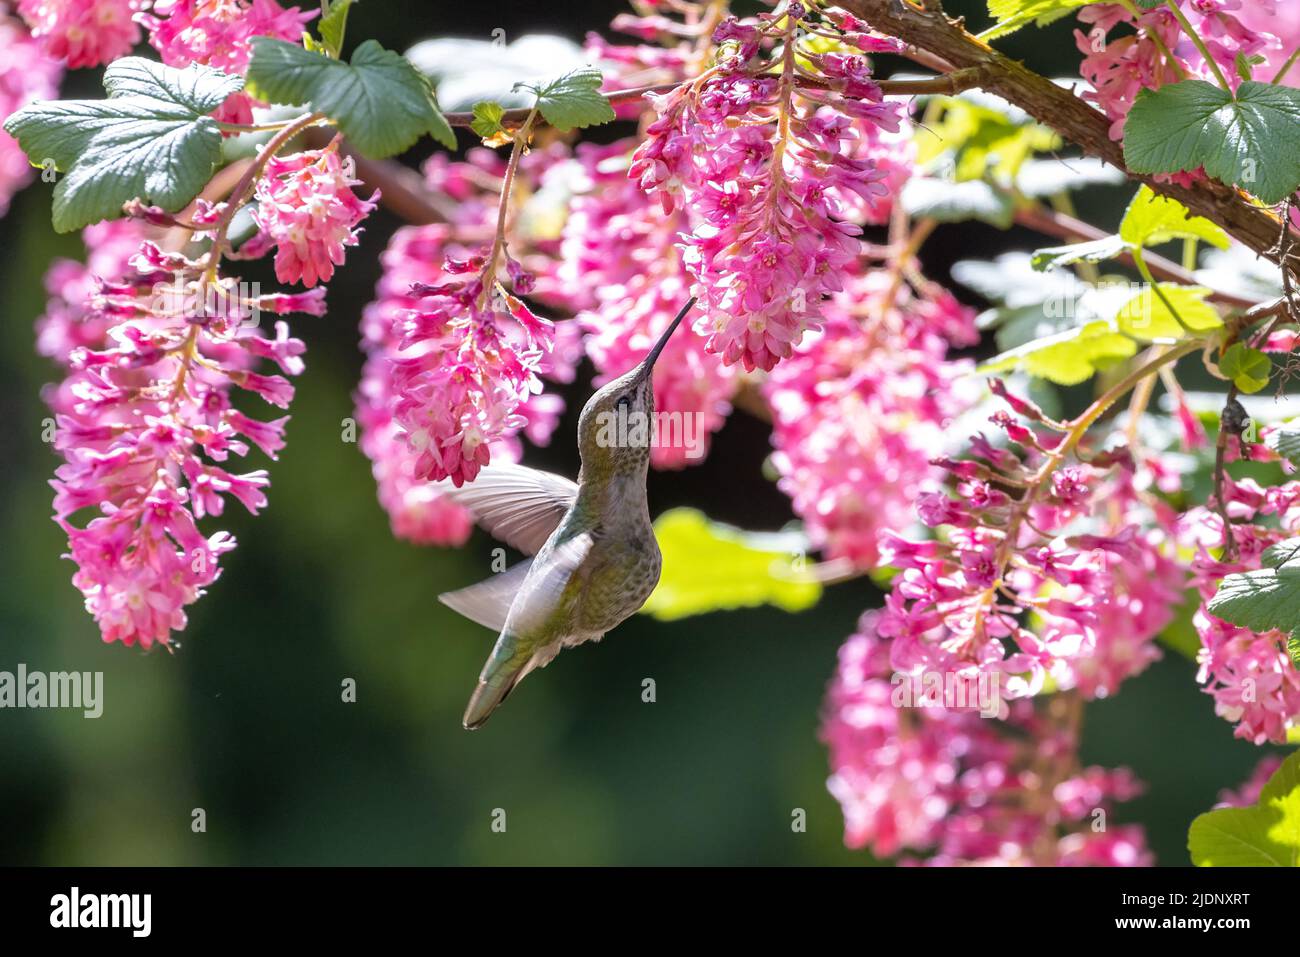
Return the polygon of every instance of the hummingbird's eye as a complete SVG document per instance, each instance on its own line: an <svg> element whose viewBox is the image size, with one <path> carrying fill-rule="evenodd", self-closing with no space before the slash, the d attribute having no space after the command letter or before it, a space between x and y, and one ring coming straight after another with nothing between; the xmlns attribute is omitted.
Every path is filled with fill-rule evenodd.
<svg viewBox="0 0 1300 957"><path fill-rule="evenodd" d="M616 404L616 409L624 410L630 408L631 404L631 394L624 394L617 399Z"/></svg>

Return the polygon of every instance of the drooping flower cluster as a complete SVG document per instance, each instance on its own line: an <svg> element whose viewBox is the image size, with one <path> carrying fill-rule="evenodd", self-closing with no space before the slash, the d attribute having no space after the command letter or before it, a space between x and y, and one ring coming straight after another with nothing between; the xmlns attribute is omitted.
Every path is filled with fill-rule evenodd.
<svg viewBox="0 0 1300 957"><path fill-rule="evenodd" d="M36 324L38 353L66 367L74 350L81 348L96 349L104 347L108 328L116 323L116 316L96 307L95 297L102 281L115 279L129 273L131 260L145 238L145 228L138 219L119 219L96 224L85 229L82 236L87 252L87 262L61 258L52 262L45 275L45 286L48 297L45 311Z"/></svg>
<svg viewBox="0 0 1300 957"><path fill-rule="evenodd" d="M864 56L796 50L797 32L805 23L805 8L797 2L751 21L725 20L713 35L719 48L717 65L700 78L652 100L658 115L634 158L629 174L669 212L680 203L689 207L697 221L682 241L684 263L701 288L708 315L698 326L709 331L708 348L726 363L767 370L791 354L806 330L819 323L823 297L843 287L844 275L860 250L860 227L848 218L855 207L885 193L884 172L857 145L862 124L897 130L899 108L883 101ZM781 45L775 73L760 51L772 42ZM800 58L810 63L817 85L808 84Z"/></svg>
<svg viewBox="0 0 1300 957"><path fill-rule="evenodd" d="M0 6L0 122L24 105L34 100L55 97L62 70L58 62L46 54L41 44L35 40L21 21L6 14ZM7 133L0 129L0 218L6 213L12 196L32 178L32 165L16 141Z"/></svg>
<svg viewBox="0 0 1300 957"><path fill-rule="evenodd" d="M1216 82L1215 73L1170 10L1161 5L1134 16L1132 10L1117 4L1090 4L1079 11L1079 20L1090 27L1087 33L1076 29L1075 40L1084 57L1079 71L1094 87L1082 95L1097 104L1111 120L1111 139L1122 139L1124 121L1140 89L1153 89L1190 77ZM1239 0L1180 0L1179 7L1202 39L1221 72L1234 90L1242 80L1236 69L1238 55L1246 62L1257 56L1281 62L1291 51L1272 30L1287 19L1284 11L1274 11L1274 0L1258 3ZM1274 75L1264 70L1259 78L1266 82ZM1109 36L1119 27L1121 35Z"/></svg>
<svg viewBox="0 0 1300 957"><path fill-rule="evenodd" d="M1033 423L1031 427L1001 411L992 418L1011 442L1000 448L981 435L972 440L970 459L941 461L956 481L956 498L941 490L920 494L916 508L924 524L945 531L941 540L912 541L889 534L881 545L883 562L900 569L878 624L879 635L890 639L891 664L901 673L999 673L1009 698L1031 696L1048 687L1079 690L1085 698L1104 697L1158 656L1152 640L1169 622L1183 591L1184 579L1163 529L1173 523L1172 509L1143 490L1130 456L1122 447L1070 459L1072 441L1028 401L1008 395L994 383L1015 410Z"/></svg>
<svg viewBox="0 0 1300 957"><path fill-rule="evenodd" d="M1008 703L1004 718L982 717L974 694L964 701L937 689L931 696L912 692L907 679L893 671L890 642L880 636L880 613L868 612L840 651L838 668L827 696L821 733L830 750L830 790L844 808L846 845L886 857L919 852L927 857L904 862L934 865L1141 866L1151 864L1141 827L1107 822L1112 803L1134 798L1142 789L1127 769L1080 768L1077 759L1077 702L1060 695L1043 707L1028 699Z"/></svg>
<svg viewBox="0 0 1300 957"><path fill-rule="evenodd" d="M970 362L947 360L949 343L965 345L975 340L974 313L934 284L917 291L881 272L851 275L826 307L822 330L809 336L790 358L773 369L763 391L773 413L774 464L780 474L780 488L789 495L815 546L832 558L846 558L862 569L877 565L879 536L886 530L906 528L913 521L915 497L943 476L930 462L946 450L945 431L953 419L973 404L979 387L969 378Z"/></svg>
<svg viewBox="0 0 1300 957"><path fill-rule="evenodd" d="M579 312L577 318L588 335L585 346L599 374L597 386L622 374L640 362L690 296L690 281L674 243L678 234L688 228L684 210L664 213L625 175L631 144L623 141L608 146L580 145L575 156L583 173L565 223L560 260L548 292L560 295ZM651 449L651 461L658 468L677 468L696 463L706 454L708 437L722 425L730 410L729 400L736 388L736 369L722 365L706 351L705 338L688 326L675 332L652 372L655 406L669 424Z"/></svg>
<svg viewBox="0 0 1300 957"><path fill-rule="evenodd" d="M243 388L282 409L289 405L294 389L284 376L255 371L260 359L272 360L286 376L301 373L303 345L278 321L274 338L264 338L255 321L258 310L320 312L320 296L266 296L232 279L215 278L200 264L145 240L123 272L100 278L78 318L62 312L66 305L56 302L44 325L49 351L64 358L68 380L47 395L56 413L55 447L66 460L56 471L55 519L69 536L69 556L79 567L73 578L105 640L140 646L166 645L186 621L186 609L219 575L219 557L235 545L228 533L202 534L195 520L221 514L228 496L255 512L265 505L266 470L234 473L223 467L232 454L243 457L254 444L273 459L282 445L286 417L261 422L232 406L231 387ZM66 275L68 293L82 279ZM88 341L101 329L99 343Z"/></svg>
<svg viewBox="0 0 1300 957"><path fill-rule="evenodd" d="M50 57L64 62L68 68L91 67L107 63L128 53L139 40L140 32L132 16L139 6L138 0L19 0L19 12Z"/></svg>
<svg viewBox="0 0 1300 957"><path fill-rule="evenodd" d="M437 156L426 165L426 176L433 190L454 200L450 223L400 229L386 251L378 299L367 308L362 327L367 361L357 402L365 452L372 460L382 503L389 514L396 534L421 542L444 543L462 540L469 530L464 512L443 499L427 483L447 477L457 484L472 479L493 456L516 462L521 452L517 437L521 432L537 445L546 443L562 409L559 397L541 391L541 377L572 378L572 322L558 336L551 323L535 316L521 300L501 288L485 262L484 245L490 242L498 197L484 186L503 173L503 163L490 151L477 149L462 163ZM508 277L521 295L532 289L532 276L506 251L501 251Z"/></svg>
<svg viewBox="0 0 1300 957"><path fill-rule="evenodd" d="M469 513L440 492L430 483L415 478L416 455L394 420L391 356L399 352L395 326L419 304L411 289L416 284L434 285L441 278L440 267L452 228L444 224L417 227L404 227L395 233L381 258L384 271L378 283L376 299L365 308L362 324L362 344L367 356L356 398L357 420L361 430L360 448L371 461L380 503L388 515L394 536L420 544L459 545L466 541L474 524Z"/></svg>
<svg viewBox="0 0 1300 957"><path fill-rule="evenodd" d="M317 15L317 11L302 12L296 7L283 8L274 0L156 0L147 12L139 13L136 18L149 32L149 42L159 53L164 63L179 68L194 63L210 66L230 74L244 74L251 56L252 37L264 36L296 43L300 41L305 25ZM232 123L249 123L252 119L252 107L260 104L247 94L240 92L229 96L216 113L217 119Z"/></svg>
<svg viewBox="0 0 1300 957"><path fill-rule="evenodd" d="M1235 724L1234 735L1257 744L1286 742L1289 731L1300 726L1300 671L1291 663L1287 650L1287 635L1279 631L1257 633L1222 620L1208 612L1203 602L1192 620L1201 641L1198 678L1214 698L1216 714ZM1265 489L1250 479L1235 480L1225 475L1224 497L1238 554L1236 561L1224 561L1221 550L1225 543L1222 519L1214 509L1194 508L1180 519L1179 529L1187 547L1196 549L1192 564L1193 582L1205 602L1214 596L1224 575L1260 568L1261 555L1270 545L1300 533L1300 481Z"/></svg>
<svg viewBox="0 0 1300 957"><path fill-rule="evenodd" d="M336 265L343 265L346 247L356 245L361 231L357 225L377 206L378 190L367 200L359 199L352 190L361 183L349 174L336 148L322 150L308 150L285 157L274 157L268 162L265 174L258 182L255 192L257 203L254 218L261 231L254 243L274 246L276 277L282 283L302 283L308 287L331 280Z"/></svg>

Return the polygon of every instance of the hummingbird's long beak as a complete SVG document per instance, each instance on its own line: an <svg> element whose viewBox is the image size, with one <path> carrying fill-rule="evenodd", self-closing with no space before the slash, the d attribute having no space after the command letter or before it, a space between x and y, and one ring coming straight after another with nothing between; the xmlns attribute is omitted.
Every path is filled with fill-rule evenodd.
<svg viewBox="0 0 1300 957"><path fill-rule="evenodd" d="M697 301L697 297L691 297L682 308L666 330L650 351L642 365L642 375L648 375L652 369L657 359L678 326Z"/></svg>

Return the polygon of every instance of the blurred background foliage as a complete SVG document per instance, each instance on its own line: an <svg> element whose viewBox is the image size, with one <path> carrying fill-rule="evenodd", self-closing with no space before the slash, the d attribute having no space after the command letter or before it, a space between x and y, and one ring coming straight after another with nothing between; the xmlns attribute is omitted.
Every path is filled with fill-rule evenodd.
<svg viewBox="0 0 1300 957"><path fill-rule="evenodd" d="M32 323L45 300L39 279L53 256L81 256L79 239L50 230L48 187L38 182L20 195L0 227L4 308L0 351L0 669L103 671L104 716L90 721L71 711L0 711L0 862L34 864L871 864L869 856L843 848L840 809L825 790L826 756L817 736L819 707L840 644L881 594L865 579L831 586L816 606L798 613L765 608L662 621L637 615L601 644L574 651L526 685L484 730L469 735L459 717L493 637L436 602L435 595L487 576L493 543L479 532L462 551L421 548L394 540L377 502L367 460L341 437L360 369L357 322L378 277L377 255L398 222L378 214L330 288L328 317L294 323L309 348L281 460L273 465L269 509L254 521L234 507L221 522L240 542L171 654L103 645L72 584L62 535L49 517L54 457L40 439L46 410L38 395L53 369L33 352ZM1261 754L1216 717L1187 657L1171 653L1112 699L1088 705L1083 760L1130 767L1149 784L1146 795L1120 808L1115 818L1144 823L1160 864L1185 864L1187 823L1248 774ZM788 502L762 473L769 444L764 425L737 411L700 467L650 476L652 512L685 505L747 530L777 530L792 519ZM560 9L543 4L411 4L365 0L351 14L350 45L369 36L399 50L424 37L553 32L579 40L623 8L612 0L578 0ZM942 280L955 260L1050 244L1024 230L966 223L942 228L924 249L927 271ZM1068 19L1042 32L1030 28L998 45L1048 75L1074 74L1077 60ZM583 368L553 447L527 452L527 463L574 475L576 410L589 393L590 367ZM1133 190L1102 186L1076 197L1082 218L1113 229ZM64 95L98 95L97 76L82 70L67 80ZM981 2L949 2L977 30L988 22ZM190 831L194 808L206 810L207 833ZM807 810L807 833L791 831L795 808ZM341 683L356 680L357 702L342 703ZM645 678L656 680L657 702L641 702ZM489 827L498 807L508 816L504 835Z"/></svg>

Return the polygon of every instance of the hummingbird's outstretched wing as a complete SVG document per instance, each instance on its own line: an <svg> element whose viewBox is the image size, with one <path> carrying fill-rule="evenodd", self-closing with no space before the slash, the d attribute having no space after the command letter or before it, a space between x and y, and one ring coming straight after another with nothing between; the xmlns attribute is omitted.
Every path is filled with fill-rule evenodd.
<svg viewBox="0 0 1300 957"><path fill-rule="evenodd" d="M578 491L577 484L559 475L513 464L502 464L483 467L474 480L459 488L447 483L439 483L439 490L471 511L488 533L529 555L536 554L557 527L576 499Z"/></svg>
<svg viewBox="0 0 1300 957"><path fill-rule="evenodd" d="M552 620L574 575L590 553L595 540L591 532L583 532L555 545L550 552L544 566L534 566L512 606L507 625L502 631L482 671L463 718L464 728L472 730L480 727L520 680L537 667L542 667L554 658L561 645L564 633L548 634Z"/></svg>
<svg viewBox="0 0 1300 957"><path fill-rule="evenodd" d="M532 558L511 566L506 571L493 575L485 580L458 590L440 594L438 600L465 617L499 634L504 627L511 605L523 582L532 563Z"/></svg>

